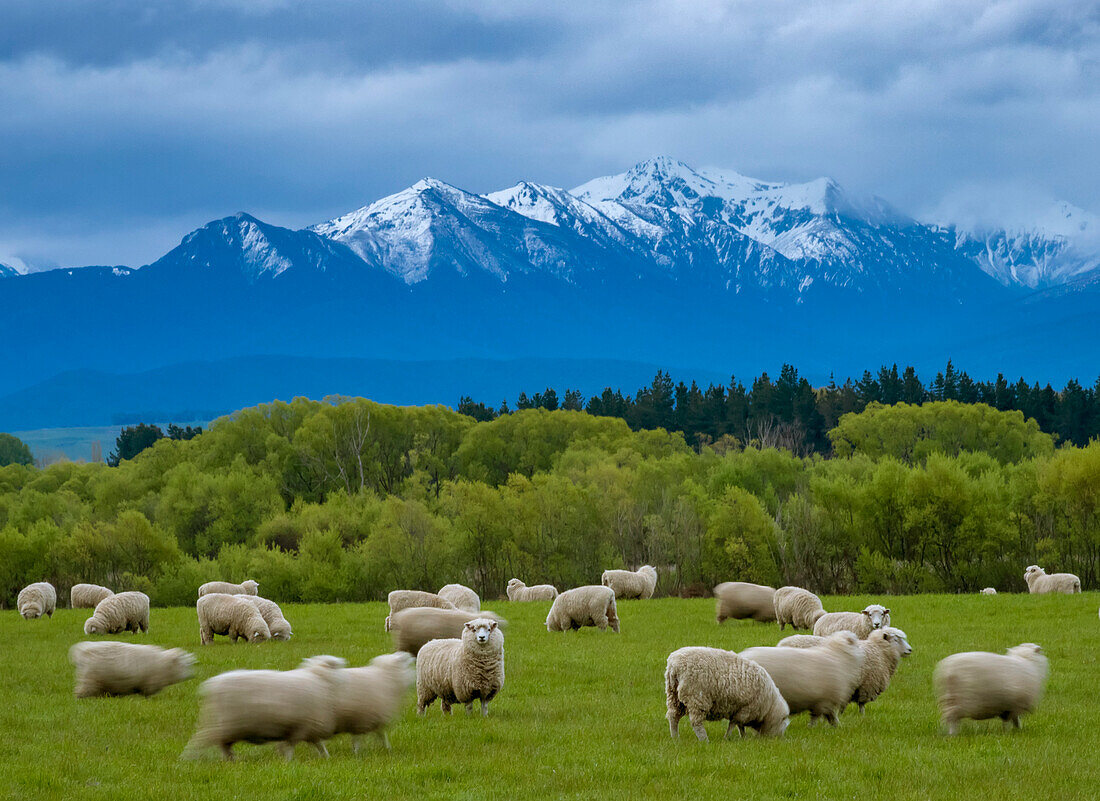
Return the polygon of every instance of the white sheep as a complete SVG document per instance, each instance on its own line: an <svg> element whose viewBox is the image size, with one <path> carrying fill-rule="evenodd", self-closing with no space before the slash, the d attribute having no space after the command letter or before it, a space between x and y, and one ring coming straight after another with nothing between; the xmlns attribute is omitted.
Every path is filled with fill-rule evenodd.
<svg viewBox="0 0 1100 801"><path fill-rule="evenodd" d="M17 597L17 609L22 617L29 620L39 618L43 616L51 617L56 608L56 592L53 586L47 582L37 582L29 585L20 591Z"/></svg>
<svg viewBox="0 0 1100 801"><path fill-rule="evenodd" d="M388 595L388 602L390 614L386 617L384 627L385 631L390 631L392 617L398 612L410 608L423 607L445 609L453 609L457 607L450 601L445 599L434 593L416 590L393 590Z"/></svg>
<svg viewBox="0 0 1100 801"><path fill-rule="evenodd" d="M334 734L348 733L352 735L353 752L358 752L360 735L376 733L386 749L390 747L385 728L400 714L403 697L415 682L416 672L412 656L404 651L375 657L367 666L340 670L336 694Z"/></svg>
<svg viewBox="0 0 1100 801"><path fill-rule="evenodd" d="M1025 643L1008 649L1004 655L987 652L968 652L953 654L940 661L935 668L933 678L943 722L951 736L957 733L960 720L966 718L978 720L1000 717L1006 729L1012 725L1020 729L1020 716L1033 710L1040 700L1048 671L1048 662L1039 645Z"/></svg>
<svg viewBox="0 0 1100 801"><path fill-rule="evenodd" d="M774 605L775 617L782 631L788 623L794 628L813 630L816 621L825 614L821 601L817 596L807 590L793 586L785 586L776 590L774 598Z"/></svg>
<svg viewBox="0 0 1100 801"><path fill-rule="evenodd" d="M308 741L324 757L329 756L323 742L335 732L337 696L345 660L330 656L316 656L304 660L298 668L287 671L265 670L236 670L220 674L204 681L199 689L203 702L198 727L183 753L185 758L195 757L204 748L218 746L226 760L234 759L232 748L236 742L262 743L276 741L287 761L292 758L295 744Z"/></svg>
<svg viewBox="0 0 1100 801"><path fill-rule="evenodd" d="M416 656L425 644L434 639L460 638L466 623L479 618L485 618L501 623L505 622L490 611L471 612L455 609L439 609L427 607L415 607L402 610L391 617L390 632L394 642L394 651L404 651Z"/></svg>
<svg viewBox="0 0 1100 801"><path fill-rule="evenodd" d="M827 636L838 631L851 631L856 634L859 639L866 639L873 631L890 625L890 610L879 604L873 604L868 606L860 612L837 612L827 613L819 617L813 627L813 633L818 636Z"/></svg>
<svg viewBox="0 0 1100 801"><path fill-rule="evenodd" d="M610 627L617 634L621 628L617 612L615 592L612 588L600 585L587 585L562 592L556 597L549 612L546 622L548 631L564 631L589 626L597 627L602 631Z"/></svg>
<svg viewBox="0 0 1100 801"><path fill-rule="evenodd" d="M980 594L987 595L997 595L997 590L992 587L984 587L980 592Z"/></svg>
<svg viewBox="0 0 1100 801"><path fill-rule="evenodd" d="M636 571L620 570L604 570L601 579L601 584L614 590L617 599L630 599L634 598L647 599L652 598L657 581L657 572L655 568L649 565L644 565Z"/></svg>
<svg viewBox="0 0 1100 801"><path fill-rule="evenodd" d="M83 608L94 608L101 600L114 594L109 588L94 584L82 583L71 586L70 594L70 605L72 609Z"/></svg>
<svg viewBox="0 0 1100 801"><path fill-rule="evenodd" d="M1055 593L1072 594L1081 592L1081 581L1077 575L1069 573L1063 573L1047 574L1044 569L1036 565L1031 565L1026 568L1024 576L1031 594L1048 594Z"/></svg>
<svg viewBox="0 0 1100 801"><path fill-rule="evenodd" d="M200 597L196 604L196 609L200 631L200 641L204 645L213 643L214 635L227 635L235 643L239 637L251 643L262 642L271 639L271 632L259 610L252 602L225 593L212 593Z"/></svg>
<svg viewBox="0 0 1100 801"><path fill-rule="evenodd" d="M505 680L504 661L504 636L496 621L484 618L478 618L464 624L461 639L436 639L426 644L417 656L416 669L417 714L423 716L428 706L438 697L444 714L450 714L452 703L465 704L468 714L472 709L473 700L480 699L482 716L487 716L489 704L502 688Z"/></svg>
<svg viewBox="0 0 1100 801"><path fill-rule="evenodd" d="M472 589L461 584L448 584L441 588L437 594L441 598L453 604L455 608L462 610L473 612L479 611L481 602L477 593Z"/></svg>
<svg viewBox="0 0 1100 801"><path fill-rule="evenodd" d="M545 584L528 586L518 578L511 578L507 584L506 593L509 600L521 602L542 601L553 601L559 594L557 589L553 585Z"/></svg>
<svg viewBox="0 0 1100 801"><path fill-rule="evenodd" d="M70 662L75 666L75 697L80 698L109 695L141 694L149 697L170 685L187 680L193 674L194 656L179 648L165 649L154 646L111 641L85 641L74 644L69 651Z"/></svg>
<svg viewBox="0 0 1100 801"><path fill-rule="evenodd" d="M716 599L716 618L719 625L727 619L750 619L763 622L771 622L776 620L774 602L775 589L768 586L745 582L724 582L714 587L714 595Z"/></svg>
<svg viewBox="0 0 1100 801"><path fill-rule="evenodd" d="M150 607L150 599L145 593L134 591L126 591L106 597L96 605L93 615L84 623L84 631L86 635L103 634L116 634L124 631L147 632L149 627Z"/></svg>
<svg viewBox="0 0 1100 801"><path fill-rule="evenodd" d="M792 715L805 711L810 711L810 724L823 717L834 726L838 726L838 715L851 700L859 684L863 660L863 652L855 635L848 631L833 633L820 646L804 649L781 647L753 647L740 652L742 657L758 663L769 673L788 705Z"/></svg>
<svg viewBox="0 0 1100 801"><path fill-rule="evenodd" d="M256 595L236 594L234 597L247 601L256 607L264 621L268 626L271 639L285 641L290 639L292 635L292 629L290 624L285 618L279 605L268 599Z"/></svg>
<svg viewBox="0 0 1100 801"><path fill-rule="evenodd" d="M747 726L766 736L782 736L789 722L789 708L770 676L761 666L730 651L706 647L685 647L672 652L667 659L665 675L667 715L671 736L677 739L680 719L686 714L699 740L708 741L703 721L728 719L727 740L736 725L742 734Z"/></svg>
<svg viewBox="0 0 1100 801"><path fill-rule="evenodd" d="M199 587L198 592L199 597L209 594L226 594L233 595L237 594L258 595L258 583L253 580L247 580L239 584L235 584L223 581L213 581L205 583Z"/></svg>

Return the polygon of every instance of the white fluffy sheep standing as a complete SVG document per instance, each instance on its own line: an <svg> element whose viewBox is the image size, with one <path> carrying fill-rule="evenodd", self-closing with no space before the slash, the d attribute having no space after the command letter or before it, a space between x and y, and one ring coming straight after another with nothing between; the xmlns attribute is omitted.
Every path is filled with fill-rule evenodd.
<svg viewBox="0 0 1100 801"><path fill-rule="evenodd" d="M600 585L587 585L562 592L556 597L552 605L546 621L548 631L564 631L589 626L597 627L602 631L609 627L618 634L621 624L617 615L616 594L612 588Z"/></svg>
<svg viewBox="0 0 1100 801"><path fill-rule="evenodd" d="M56 608L56 592L53 586L47 582L37 582L29 585L20 591L17 598L17 608L21 616L25 619L35 619L44 616L51 617Z"/></svg>
<svg viewBox="0 0 1100 801"><path fill-rule="evenodd" d="M452 602L434 593L416 590L393 590L388 595L389 614L386 618L384 626L385 632L390 630L392 618L397 612L410 608L422 607L444 609L455 609L456 607Z"/></svg>
<svg viewBox="0 0 1100 801"><path fill-rule="evenodd" d="M196 604L196 609L200 632L200 640L203 645L212 643L215 635L227 635L235 643L239 637L251 643L262 642L271 639L271 633L258 608L252 602L225 593L212 593L200 597Z"/></svg>
<svg viewBox="0 0 1100 801"><path fill-rule="evenodd" d="M479 611L481 603L479 596L474 590L461 584L453 583L441 588L437 594L441 598L450 602L458 609L473 612Z"/></svg>
<svg viewBox="0 0 1100 801"><path fill-rule="evenodd" d="M110 641L85 641L74 644L69 651L69 658L75 669L75 697L80 698L108 695L140 694L150 696L173 684L187 680L193 674L194 656L180 648L164 649L156 646Z"/></svg>
<svg viewBox="0 0 1100 801"><path fill-rule="evenodd" d="M825 614L822 603L816 595L802 588L791 586L785 586L775 590L774 601L775 617L782 631L788 623L797 629L804 629L813 630L816 621Z"/></svg>
<svg viewBox="0 0 1100 801"><path fill-rule="evenodd" d="M268 599L253 595L237 594L234 597L247 601L256 607L268 627L271 639L285 641L289 640L292 635L292 629L278 604Z"/></svg>
<svg viewBox="0 0 1100 801"><path fill-rule="evenodd" d="M116 634L124 631L147 632L149 627L150 609L150 599L146 594L136 591L126 591L106 597L96 605L93 615L84 623L84 631L86 635Z"/></svg>
<svg viewBox="0 0 1100 801"><path fill-rule="evenodd" d="M818 636L827 636L838 631L851 631L856 634L859 639L866 639L873 631L891 625L890 609L878 604L873 604L866 607L860 612L837 612L827 613L819 617L813 627L813 633Z"/></svg>
<svg viewBox="0 0 1100 801"><path fill-rule="evenodd" d="M648 599L652 598L658 578L656 569L649 565L644 565L636 571L622 570L604 570L601 579L601 584L614 590L617 599Z"/></svg>
<svg viewBox="0 0 1100 801"><path fill-rule="evenodd" d="M415 607L400 611L391 617L390 633L393 639L395 651L405 651L417 657L421 648L431 640L457 638L461 637L465 624L479 618L491 619L502 625L505 621L489 611L470 612L456 609L439 609L427 607Z"/></svg>
<svg viewBox="0 0 1100 801"><path fill-rule="evenodd" d="M553 601L558 595L558 591L553 585L545 584L528 586L518 578L511 578L507 584L506 593L509 600L521 602L546 601Z"/></svg>
<svg viewBox="0 0 1100 801"><path fill-rule="evenodd" d="M438 697L444 714L450 714L452 703L465 704L469 714L474 700L480 700L482 716L487 716L490 702L503 687L505 678L504 661L504 636L496 621L484 618L479 618L464 624L461 639L436 639L426 644L417 656L416 669L417 713L423 716L427 707Z"/></svg>
<svg viewBox="0 0 1100 801"><path fill-rule="evenodd" d="M771 587L747 582L724 582L714 587L714 595L716 599L716 620L720 625L727 619L750 619L762 622L772 622L776 620L774 602L775 589Z"/></svg>
<svg viewBox="0 0 1100 801"><path fill-rule="evenodd" d="M403 698L415 682L416 674L413 657L404 651L376 656L367 666L340 670L336 694L334 734L349 733L352 737L353 751L358 753L360 736L373 733L378 735L386 749L390 748L385 728L400 714Z"/></svg>
<svg viewBox="0 0 1100 801"><path fill-rule="evenodd" d="M94 608L101 600L114 594L109 588L94 584L80 583L72 586L70 592L70 607L74 609L81 608Z"/></svg>
<svg viewBox="0 0 1100 801"><path fill-rule="evenodd" d="M1031 594L1049 594L1054 593L1073 594L1081 592L1081 582L1078 576L1071 573L1061 573L1047 574L1044 569L1036 565L1031 565L1026 568L1024 576Z"/></svg>
<svg viewBox="0 0 1100 801"><path fill-rule="evenodd" d="M212 594L216 593L233 595L237 594L258 595L258 583L253 580L247 580L239 584L222 581L213 581L202 584L198 590L198 596L201 597L208 594Z"/></svg>
<svg viewBox="0 0 1100 801"><path fill-rule="evenodd" d="M789 708L767 671L756 663L743 658L734 652L708 647L685 647L672 652L667 659L665 675L667 718L672 738L678 737L680 719L686 714L699 740L708 741L703 721L728 719L727 739L736 725L743 735L745 727L756 729L763 736L782 736L789 722Z"/></svg>
<svg viewBox="0 0 1100 801"><path fill-rule="evenodd" d="M1008 649L1004 655L988 652L966 652L954 654L940 661L934 670L933 679L943 723L951 736L957 733L960 720L966 718L978 720L1000 717L1006 729L1012 725L1020 729L1020 716L1033 710L1041 698L1048 671L1048 662L1039 645L1025 643Z"/></svg>

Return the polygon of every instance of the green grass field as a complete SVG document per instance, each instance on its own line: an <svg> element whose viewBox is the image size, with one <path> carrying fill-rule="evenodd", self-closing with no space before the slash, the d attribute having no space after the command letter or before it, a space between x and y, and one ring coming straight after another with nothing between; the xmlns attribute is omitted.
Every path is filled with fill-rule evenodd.
<svg viewBox="0 0 1100 801"><path fill-rule="evenodd" d="M231 668L293 668L303 656L331 652L359 665L389 648L384 604L283 606L296 634L290 643L200 645L194 609L153 609L150 633L133 641L190 648L198 657L196 678L154 696L75 700L67 649L81 638L87 610L59 610L51 620L24 621L13 611L0 612L0 797L14 799L140 799L225 801L229 799L494 798L519 799L653 797L678 798L982 799L1023 798L1094 799L1100 796L1100 592L1074 596L923 596L889 598L894 624L906 631L916 652L902 663L890 689L860 717L851 707L838 728L808 727L807 715L796 716L783 740L721 740L725 723L708 723L711 743L698 743L684 719L679 742L668 736L663 685L664 662L672 650L689 644L739 649L780 640L777 625L742 622L715 625L713 600L621 601L622 633L547 633L543 624L549 604L485 603L506 618L506 684L486 720L460 711L447 720L436 704L419 720L410 693L406 712L390 731L391 753L372 738L356 757L346 735L329 742L332 759L324 760L303 744L286 764L272 746L237 745L238 762L179 760L197 718L199 681ZM1000 721L966 722L956 739L942 734L930 683L934 662L955 651L979 649L999 651L1024 641L1041 643L1051 662L1051 675L1044 700L1017 733L1002 733ZM876 598L823 599L828 609L859 609Z"/></svg>

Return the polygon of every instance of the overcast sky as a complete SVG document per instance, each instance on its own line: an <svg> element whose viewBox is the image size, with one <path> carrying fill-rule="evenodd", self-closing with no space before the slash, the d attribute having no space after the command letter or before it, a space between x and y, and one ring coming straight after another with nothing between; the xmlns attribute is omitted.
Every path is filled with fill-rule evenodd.
<svg viewBox="0 0 1100 801"><path fill-rule="evenodd" d="M1100 213L1100 4L1093 0L749 0L745 2L449 0L340 1L80 0L52 3L0 0L0 260L38 265L143 264L160 257L194 227L242 209L273 223L297 227L325 220L430 176L482 193L526 179L569 187L659 154L775 180L806 180L828 174L855 191L876 193L918 217L1024 218L1055 197Z"/></svg>

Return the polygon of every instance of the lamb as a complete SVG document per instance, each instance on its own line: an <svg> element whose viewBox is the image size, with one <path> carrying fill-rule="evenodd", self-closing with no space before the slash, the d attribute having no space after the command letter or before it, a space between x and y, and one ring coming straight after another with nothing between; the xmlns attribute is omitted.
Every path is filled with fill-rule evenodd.
<svg viewBox="0 0 1100 801"><path fill-rule="evenodd" d="M214 635L227 635L234 643L240 637L251 643L262 642L271 639L271 632L259 610L252 602L225 593L215 593L202 596L197 601L196 608L200 631L200 641L204 645L213 643Z"/></svg>
<svg viewBox="0 0 1100 801"><path fill-rule="evenodd" d="M652 598L657 580L657 572L655 568L649 565L644 565L636 571L620 570L605 570L602 575L601 582L603 586L613 588L617 599L629 599L634 598L647 599Z"/></svg>
<svg viewBox="0 0 1100 801"><path fill-rule="evenodd" d="M1039 644L1025 643L1008 649L1004 655L987 652L968 652L953 654L940 661L935 668L933 678L943 722L951 736L957 733L960 720L964 718L979 720L1000 717L1006 729L1013 725L1020 729L1020 716L1033 710L1040 700L1048 671L1048 662Z"/></svg>
<svg viewBox="0 0 1100 801"><path fill-rule="evenodd" d="M986 587L981 590L979 594L988 595L997 595L997 590L992 587Z"/></svg>
<svg viewBox="0 0 1100 801"><path fill-rule="evenodd" d="M386 618L384 627L385 631L390 631L392 618L396 613L405 609L419 607L446 609L453 609L457 607L450 601L442 598L436 594L415 590L393 590L388 595L388 602L391 614Z"/></svg>
<svg viewBox="0 0 1100 801"><path fill-rule="evenodd" d="M295 744L308 741L323 757L329 757L323 741L332 736L336 725L337 695L346 661L332 656L316 656L305 659L298 668L287 671L265 670L235 670L212 677L200 684L199 692L203 699L199 725L182 756L193 759L204 748L218 746L226 760L234 760L233 745L238 742L262 743L276 741L287 761L292 758Z"/></svg>
<svg viewBox="0 0 1100 801"><path fill-rule="evenodd" d="M522 602L535 601L553 601L559 594L554 586L546 584L528 586L522 581L517 578L511 578L508 583L506 591L509 600Z"/></svg>
<svg viewBox="0 0 1100 801"><path fill-rule="evenodd" d="M771 622L776 620L774 601L775 588L746 582L725 582L716 586L713 591L716 599L716 618L719 625L727 619L750 619L763 622Z"/></svg>
<svg viewBox="0 0 1100 801"><path fill-rule="evenodd" d="M564 631L593 625L603 631L610 627L617 634L621 628L617 614L615 591L609 587L598 585L587 585L562 592L555 599L546 620L547 631Z"/></svg>
<svg viewBox="0 0 1100 801"><path fill-rule="evenodd" d="M838 726L838 715L851 700L859 684L864 657L855 634L848 631L833 633L820 646L804 649L781 647L756 647L743 650L740 655L759 664L769 673L790 709L790 715L809 710L811 726L822 716L833 726Z"/></svg>
<svg viewBox="0 0 1100 801"><path fill-rule="evenodd" d="M283 615L281 608L274 602L256 595L236 594L234 597L250 602L256 608L267 625L272 639L285 641L290 639L292 635L291 626Z"/></svg>
<svg viewBox="0 0 1100 801"><path fill-rule="evenodd" d="M213 581L205 583L198 588L198 597L203 597L204 595L217 593L233 595L237 594L258 595L258 583L253 580L247 580L240 584L235 584L223 581Z"/></svg>
<svg viewBox="0 0 1100 801"><path fill-rule="evenodd" d="M1044 569L1036 565L1031 565L1026 568L1024 576L1031 594L1046 594L1057 593L1072 594L1081 592L1081 582L1078 576L1070 573L1063 573L1047 574Z"/></svg>
<svg viewBox="0 0 1100 801"><path fill-rule="evenodd" d="M395 651L404 651L416 656L424 645L434 639L460 638L466 623L479 618L490 619L502 624L506 622L490 612L469 612L462 610L439 609L424 607L415 607L401 611L391 617L390 633L393 638Z"/></svg>
<svg viewBox="0 0 1100 801"><path fill-rule="evenodd" d="M126 591L106 597L96 605L93 615L84 623L84 631L86 635L101 634L116 634L124 631L147 632L149 627L150 599L145 593L134 591Z"/></svg>
<svg viewBox="0 0 1100 801"><path fill-rule="evenodd" d="M861 640L866 639L873 631L890 625L889 609L877 604L871 604L859 613L849 612L839 612L827 613L818 618L813 627L813 633L818 636L826 636L838 631L852 631Z"/></svg>
<svg viewBox="0 0 1100 801"><path fill-rule="evenodd" d="M816 621L825 614L821 601L816 595L802 588L791 586L785 586L775 591L774 602L775 617L782 631L787 624L791 624L793 628L813 630Z"/></svg>
<svg viewBox="0 0 1100 801"><path fill-rule="evenodd" d="M109 588L93 584L82 583L71 586L70 595L70 605L72 609L83 608L94 608L101 600L114 594Z"/></svg>
<svg viewBox="0 0 1100 801"><path fill-rule="evenodd" d="M347 733L352 735L353 752L358 753L360 735L377 733L386 749L391 748L384 729L400 714L403 696L415 683L416 673L412 656L404 652L376 656L367 666L340 670L336 694L334 734Z"/></svg>
<svg viewBox="0 0 1100 801"><path fill-rule="evenodd" d="M418 654L416 666L417 714L423 716L428 706L438 697L444 714L450 714L452 703L466 704L467 713L472 711L473 700L480 699L482 716L487 716L489 704L502 688L505 680L504 661L504 636L496 621L485 618L478 618L464 624L461 639L436 639L426 644Z"/></svg>
<svg viewBox="0 0 1100 801"><path fill-rule="evenodd" d="M439 597L453 604L456 609L474 612L480 611L480 599L475 591L461 584L448 584L441 588L438 593Z"/></svg>
<svg viewBox="0 0 1100 801"><path fill-rule="evenodd" d="M56 608L56 592L53 586L47 582L37 582L29 585L20 591L17 597L17 608L21 616L27 620L39 618L43 616L51 617Z"/></svg>
<svg viewBox="0 0 1100 801"><path fill-rule="evenodd" d="M193 655L179 648L165 649L159 647L111 641L85 641L74 644L69 651L70 662L75 666L75 697L80 698L108 695L140 694L148 697L173 684L187 680L192 676L195 659Z"/></svg>
<svg viewBox="0 0 1100 801"><path fill-rule="evenodd" d="M729 723L725 737L729 738L735 725L743 736L745 727L756 729L762 736L782 736L789 723L789 707L765 669L733 652L710 647L685 647L672 652L667 659L665 675L667 714L671 737L678 738L680 720L686 713L699 741L708 741L703 721L728 719Z"/></svg>

